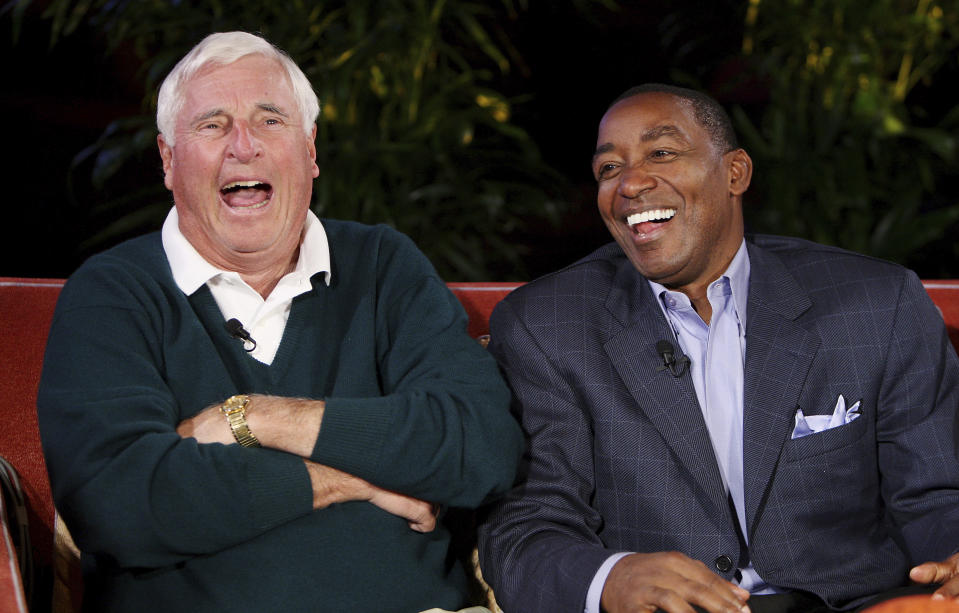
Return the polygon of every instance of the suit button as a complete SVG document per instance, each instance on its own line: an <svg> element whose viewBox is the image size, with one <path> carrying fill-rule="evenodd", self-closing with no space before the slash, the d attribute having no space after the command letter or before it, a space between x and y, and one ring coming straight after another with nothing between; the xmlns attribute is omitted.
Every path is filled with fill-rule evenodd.
<svg viewBox="0 0 959 613"><path fill-rule="evenodd" d="M731 559L728 555L721 555L715 559L714 564L717 569L722 572L727 572L733 567L733 563Z"/></svg>

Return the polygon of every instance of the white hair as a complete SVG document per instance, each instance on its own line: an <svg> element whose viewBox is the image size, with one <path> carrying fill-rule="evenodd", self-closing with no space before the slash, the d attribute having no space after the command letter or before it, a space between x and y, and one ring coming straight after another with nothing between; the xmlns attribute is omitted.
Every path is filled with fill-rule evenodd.
<svg viewBox="0 0 959 613"><path fill-rule="evenodd" d="M157 126L168 145L173 146L175 141L175 125L177 116L184 104L183 87L200 69L209 64L229 64L249 55L260 55L277 60L284 67L291 84L295 100L303 122L303 128L307 135L311 134L313 125L319 113L319 101L307 77L287 54L261 37L246 32L237 31L210 34L194 47L181 59L164 80L159 90L157 108Z"/></svg>

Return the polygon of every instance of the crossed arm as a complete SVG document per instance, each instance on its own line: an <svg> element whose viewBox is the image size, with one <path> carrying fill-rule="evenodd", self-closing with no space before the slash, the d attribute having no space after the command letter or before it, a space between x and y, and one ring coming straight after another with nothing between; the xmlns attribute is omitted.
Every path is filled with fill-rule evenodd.
<svg viewBox="0 0 959 613"><path fill-rule="evenodd" d="M411 529L426 533L435 529L438 506L406 495L384 489L345 472L309 460L320 430L325 406L324 401L263 395L251 395L251 400L247 407L247 422L262 446L302 457L308 471L313 493L313 509L321 509L337 503L352 501L367 501L390 513L406 519ZM217 404L206 408L196 415L181 422L176 429L181 438L194 438L201 443L236 444L232 432Z"/></svg>

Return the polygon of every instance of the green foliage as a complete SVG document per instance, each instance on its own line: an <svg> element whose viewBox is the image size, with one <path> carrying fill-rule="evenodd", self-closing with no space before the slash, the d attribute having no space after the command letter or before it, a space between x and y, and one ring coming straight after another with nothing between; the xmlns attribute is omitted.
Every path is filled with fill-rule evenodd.
<svg viewBox="0 0 959 613"><path fill-rule="evenodd" d="M795 235L906 263L924 247L954 235L959 214L959 195L955 188L959 109L948 90L949 69L954 72L959 39L959 3L955 0L751 0L747 9L743 50L770 89L770 100L756 122L742 108L733 112L739 134L756 165L752 192L761 196L747 212L753 229Z"/></svg>
<svg viewBox="0 0 959 613"><path fill-rule="evenodd" d="M322 102L316 147L321 176L315 184L312 208L321 216L390 224L411 236L448 279L521 278L523 249L509 237L529 224L553 223L558 218L563 181L548 169L526 133L511 122L512 105L522 101L508 99L495 90L496 79L509 71L516 52L498 25L524 7L511 1L485 2L462 0L380 0L263 2L259 0L52 0L44 13L50 21L52 42L84 25L102 33L111 48L133 49L141 59L146 93L143 116L115 121L94 146L79 154L77 161L92 167L93 185L103 188L116 181L130 162L156 156L153 117L157 87L178 59L207 33L240 29L259 33L289 53L311 80ZM109 242L140 227L157 228L170 200L158 179L155 186L110 202L95 213L116 220L89 243ZM579 0L583 6L604 0Z"/></svg>

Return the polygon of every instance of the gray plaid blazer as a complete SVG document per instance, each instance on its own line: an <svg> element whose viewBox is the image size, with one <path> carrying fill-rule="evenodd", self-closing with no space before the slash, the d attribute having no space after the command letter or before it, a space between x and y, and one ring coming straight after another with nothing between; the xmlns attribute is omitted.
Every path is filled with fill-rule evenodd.
<svg viewBox="0 0 959 613"><path fill-rule="evenodd" d="M852 606L867 596L905 583L912 563L943 559L959 548L959 365L941 317L913 272L887 262L796 239L756 235L747 239L751 268L748 303L744 392L744 479L749 548L741 542L689 374L677 378L662 370L655 345L673 335L648 284L613 243L574 264L519 288L498 305L491 319L492 348L513 390L515 410L530 441L520 481L507 497L493 506L479 530L483 573L507 613L582 613L588 585L603 560L617 551L653 552L675 550L700 560L727 580L749 560L771 585L813 592L837 608ZM831 414L841 393L850 404L861 399L861 417L834 429L790 440L797 408L806 415Z"/></svg>

